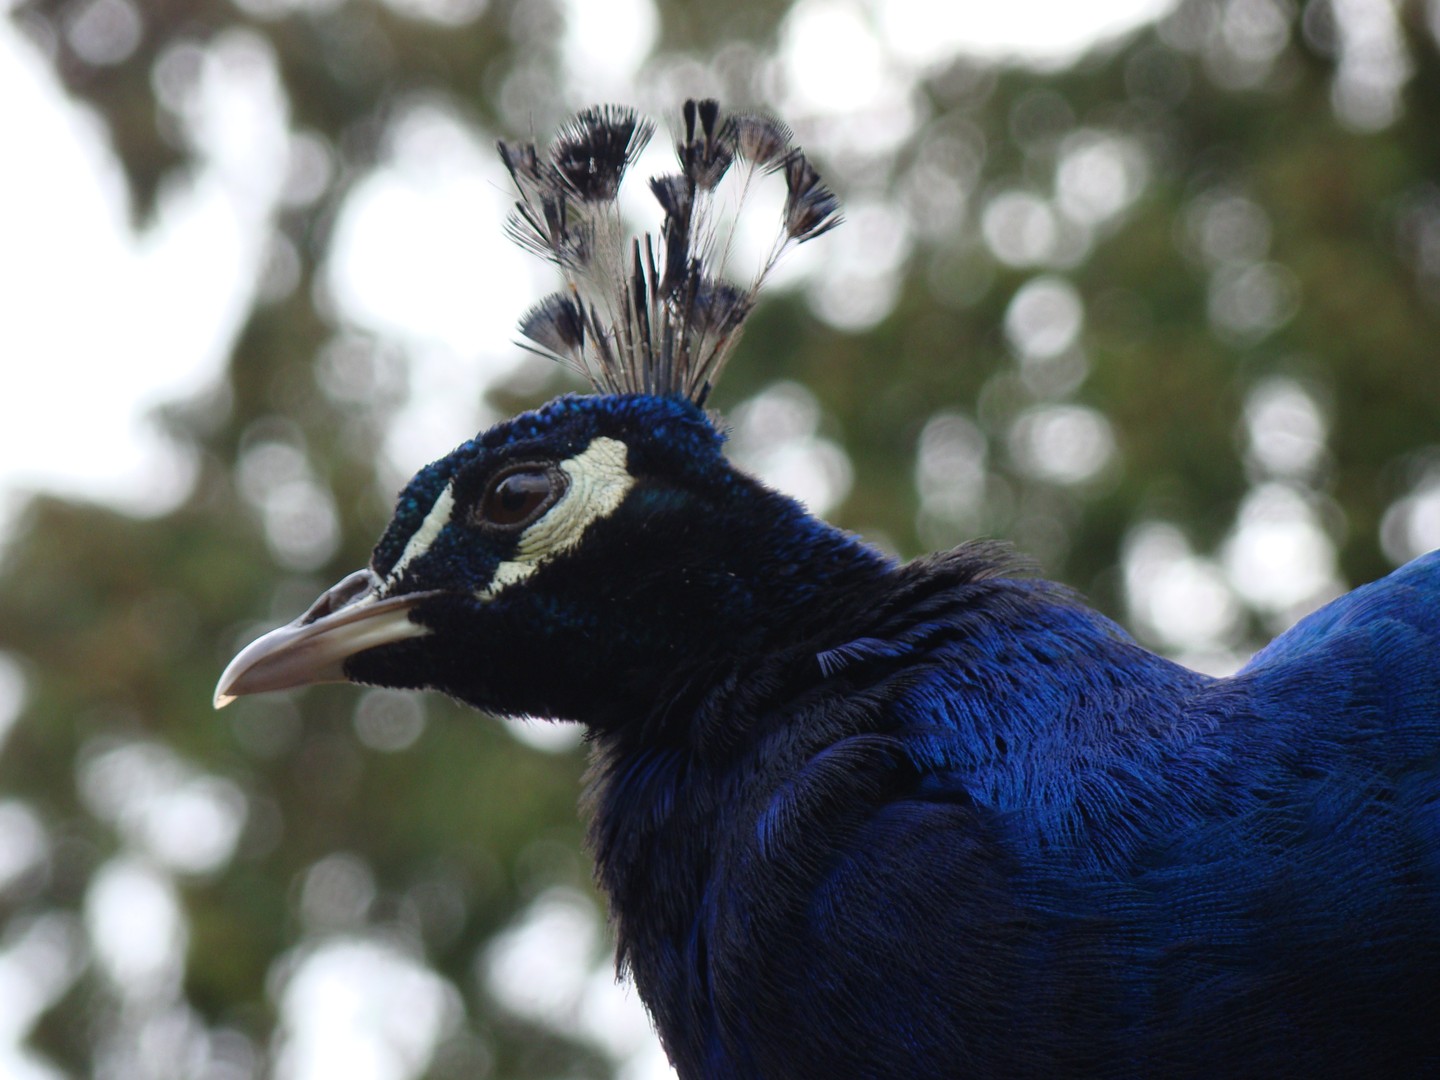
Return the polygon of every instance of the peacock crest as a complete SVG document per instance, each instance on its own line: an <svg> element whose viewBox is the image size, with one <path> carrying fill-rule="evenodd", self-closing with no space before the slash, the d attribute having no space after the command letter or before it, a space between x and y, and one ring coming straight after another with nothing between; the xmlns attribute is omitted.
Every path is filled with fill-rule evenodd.
<svg viewBox="0 0 1440 1080"><path fill-rule="evenodd" d="M651 178L649 186L664 215L658 235L628 236L616 200L624 174L653 136L654 124L627 107L600 106L577 113L543 154L533 143L499 143L499 150L520 194L506 227L512 239L559 266L566 285L528 310L519 328L543 353L579 371L599 393L639 393L678 397L703 405L736 343L768 274L788 249L822 234L839 223L839 203L779 120L748 112L722 116L716 100L687 101L683 108L683 133L676 143L679 172ZM727 226L718 210L717 188L728 173L739 182L742 204L754 176L781 173L787 189L778 235L752 279L742 286L721 277L735 235L734 218Z"/></svg>

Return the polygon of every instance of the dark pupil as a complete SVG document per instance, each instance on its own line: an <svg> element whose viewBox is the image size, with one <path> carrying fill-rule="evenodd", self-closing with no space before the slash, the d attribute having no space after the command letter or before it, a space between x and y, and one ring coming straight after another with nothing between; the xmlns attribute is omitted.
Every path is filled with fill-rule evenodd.
<svg viewBox="0 0 1440 1080"><path fill-rule="evenodd" d="M524 520L547 500L552 490L552 479L546 471L515 472L503 478L492 488L486 501L484 517L488 520L499 525L515 524Z"/></svg>

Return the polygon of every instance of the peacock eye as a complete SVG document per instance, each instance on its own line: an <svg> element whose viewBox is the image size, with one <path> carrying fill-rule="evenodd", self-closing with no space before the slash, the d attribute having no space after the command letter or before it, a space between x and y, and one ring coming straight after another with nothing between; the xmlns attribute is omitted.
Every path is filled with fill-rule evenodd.
<svg viewBox="0 0 1440 1080"><path fill-rule="evenodd" d="M475 518L479 524L509 528L525 525L536 519L559 499L566 487L566 476L560 470L545 466L523 465L514 467L497 475L489 484Z"/></svg>

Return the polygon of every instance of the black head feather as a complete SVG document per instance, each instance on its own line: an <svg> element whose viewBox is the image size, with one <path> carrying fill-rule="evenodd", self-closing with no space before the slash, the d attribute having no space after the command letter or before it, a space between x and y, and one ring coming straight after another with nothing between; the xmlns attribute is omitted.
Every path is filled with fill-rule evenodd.
<svg viewBox="0 0 1440 1080"><path fill-rule="evenodd" d="M556 169L574 194L586 202L612 201L616 198L625 169L631 164L651 138L654 128L653 122L638 117L633 109L611 105L595 107L580 112L563 127L550 153Z"/></svg>

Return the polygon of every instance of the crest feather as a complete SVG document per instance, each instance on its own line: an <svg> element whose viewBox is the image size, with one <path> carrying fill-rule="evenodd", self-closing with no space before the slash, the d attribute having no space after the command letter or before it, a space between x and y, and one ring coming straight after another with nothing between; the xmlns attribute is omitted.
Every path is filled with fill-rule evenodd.
<svg viewBox="0 0 1440 1080"><path fill-rule="evenodd" d="M788 248L823 234L840 222L839 204L781 122L755 113L722 114L716 100L686 101L682 111L682 135L676 143L679 172L650 179L650 188L664 216L658 233L627 239L616 200L623 175L653 135L654 125L628 108L610 105L583 110L563 126L551 148L543 154L532 144L498 144L519 196L506 227L512 239L560 267L566 286L527 311L519 328L544 353L580 371L600 393L640 392L685 398L702 405L734 347L768 273ZM749 285L736 285L721 276L736 231L733 220L726 228L717 220L716 189L727 175L744 169L737 220L754 172L782 174L787 192L778 237Z"/></svg>

